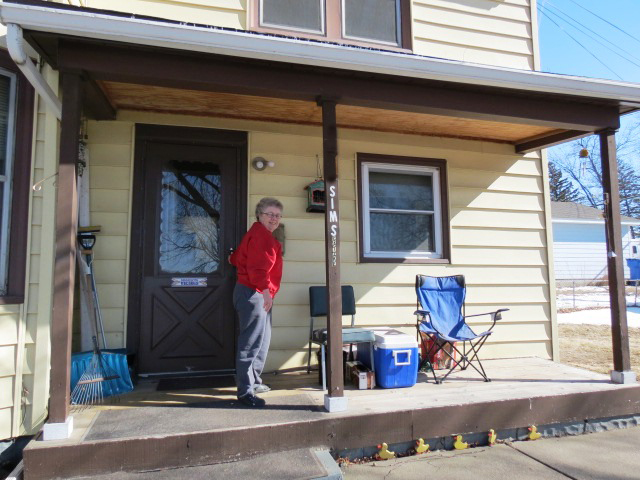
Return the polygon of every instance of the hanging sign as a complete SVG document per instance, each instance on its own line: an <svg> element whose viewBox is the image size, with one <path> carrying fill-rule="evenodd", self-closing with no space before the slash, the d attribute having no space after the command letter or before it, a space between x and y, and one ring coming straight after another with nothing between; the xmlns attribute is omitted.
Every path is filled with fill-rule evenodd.
<svg viewBox="0 0 640 480"><path fill-rule="evenodd" d="M207 278L181 277L173 277L172 280L171 287L207 287Z"/></svg>

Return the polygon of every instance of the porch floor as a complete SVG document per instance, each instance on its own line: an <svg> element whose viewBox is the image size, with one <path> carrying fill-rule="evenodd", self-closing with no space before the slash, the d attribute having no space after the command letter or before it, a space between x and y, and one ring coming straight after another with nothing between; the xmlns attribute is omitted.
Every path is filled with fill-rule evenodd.
<svg viewBox="0 0 640 480"><path fill-rule="evenodd" d="M32 442L25 450L25 465L28 473L30 459L35 473L39 458L49 475L58 468L60 477L71 476L64 465L81 460L83 467L77 474L103 473L112 468L133 471L144 469L218 463L256 454L312 446L332 448L336 451L372 446L380 442L406 442L419 437L430 438L454 434L522 427L605 418L640 413L640 385L612 385L608 376L537 358L516 358L483 361L491 382L484 382L474 370L454 373L442 384L435 384L430 374L420 373L416 385L412 388L357 390L347 384L348 411L329 414L324 409L324 393L317 384L318 374L301 372L265 376L264 381L272 386L272 392L261 395L267 402L265 409L251 409L241 406L235 398L235 387L157 392L153 382L142 382L133 393L122 396L116 404L88 408L74 413L75 430L72 439L52 442ZM109 457L119 464L107 466ZM100 454L91 454L92 448L98 449Z"/></svg>

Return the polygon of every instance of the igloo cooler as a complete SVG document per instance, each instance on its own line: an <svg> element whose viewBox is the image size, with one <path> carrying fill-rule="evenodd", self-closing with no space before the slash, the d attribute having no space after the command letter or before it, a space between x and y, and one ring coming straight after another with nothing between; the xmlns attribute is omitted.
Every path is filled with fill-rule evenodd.
<svg viewBox="0 0 640 480"><path fill-rule="evenodd" d="M375 332L374 356L376 380L378 386L386 388L412 387L416 382L419 363L418 354L418 344L415 337L393 329L380 330L376 328Z"/></svg>

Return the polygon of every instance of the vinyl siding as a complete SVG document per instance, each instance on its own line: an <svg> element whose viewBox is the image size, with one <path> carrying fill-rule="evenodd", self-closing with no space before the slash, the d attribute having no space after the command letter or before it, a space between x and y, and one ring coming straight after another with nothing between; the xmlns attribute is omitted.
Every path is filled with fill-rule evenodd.
<svg viewBox="0 0 640 480"><path fill-rule="evenodd" d="M535 19L532 15L535 0L468 0L463 2L448 0L411 0L413 52L420 55L497 66L529 70L535 69L536 39L533 31ZM74 4L94 8L119 11L193 23L241 29L249 29L250 0L70 0Z"/></svg>
<svg viewBox="0 0 640 480"><path fill-rule="evenodd" d="M341 129L339 133L339 173L342 283L354 285L358 311L356 318L359 325L390 326L414 333L415 295L413 285L416 274L443 275L464 274L469 285L467 313L482 313L505 307L510 309L485 348L489 357L521 355L552 356L550 302L540 158L514 155L508 146L460 140L373 133ZM275 167L258 172L249 167L248 213L250 220L256 202L265 195L278 197L284 204L286 247L283 283L274 312L274 330L268 365L270 369L298 367L305 364L308 333L308 286L324 283L324 224L322 215L306 212L306 185L316 177L316 155L322 155L321 129L268 123L121 112L119 122L90 123L90 132L107 126L103 133L114 145L101 144L100 149L111 150L121 143L128 144L128 132L135 121L142 122L243 130L249 132L249 157L262 156L275 162ZM389 154L446 159L448 165L452 250L452 265L406 265L358 263L358 238L356 186L356 156L358 152ZM125 282L100 285L101 300L107 286L114 304L125 301L127 286ZM110 255L120 262L126 258L126 240L120 237L118 245L109 245ZM117 217L117 229L128 235L127 221ZM119 132L124 141L109 134L110 125ZM125 317L116 316L123 334ZM128 180L114 169L124 187ZM488 325L485 320L475 320L480 329ZM118 263L117 272L123 271L122 263ZM91 159L97 158L92 146ZM130 213L112 212L127 217Z"/></svg>
<svg viewBox="0 0 640 480"><path fill-rule="evenodd" d="M208 25L213 25L231 28L247 29L247 0L85 0L82 2L86 7L127 12L143 15L150 15L161 18ZM79 5L79 0L72 0L74 4Z"/></svg>
<svg viewBox="0 0 640 480"><path fill-rule="evenodd" d="M417 54L483 64L529 70L534 69L534 40L532 30L531 4L529 0L470 0L463 2L444 0L414 0L412 6L413 28L413 51Z"/></svg>
<svg viewBox="0 0 640 480"><path fill-rule="evenodd" d="M553 248L554 254L555 276L558 281L565 280L590 280L597 279L604 280L607 276L607 265L606 244L604 223L597 224L553 223ZM624 262L624 278L630 278L630 271L625 260L631 257L630 241L631 237L629 226L622 225L622 239Z"/></svg>
<svg viewBox="0 0 640 480"><path fill-rule="evenodd" d="M133 172L133 125L125 122L89 122L87 144L89 154L90 176L90 223L101 227L94 249L94 271L107 342L110 348L124 347L126 343L125 326L128 279L128 247L130 216L130 197Z"/></svg>

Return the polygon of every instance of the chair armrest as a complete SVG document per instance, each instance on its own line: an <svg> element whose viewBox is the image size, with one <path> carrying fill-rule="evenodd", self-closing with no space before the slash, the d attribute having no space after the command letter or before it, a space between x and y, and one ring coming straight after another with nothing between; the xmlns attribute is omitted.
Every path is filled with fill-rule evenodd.
<svg viewBox="0 0 640 480"><path fill-rule="evenodd" d="M491 331L494 327L497 321L502 319L502 312L509 311L508 307L491 312L481 313L482 314L467 315L464 317L466 321L466 318L474 317L486 315L491 315L493 323L492 326L486 331Z"/></svg>

